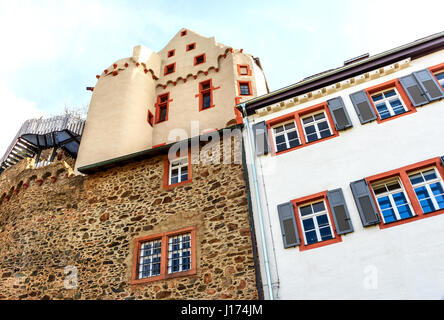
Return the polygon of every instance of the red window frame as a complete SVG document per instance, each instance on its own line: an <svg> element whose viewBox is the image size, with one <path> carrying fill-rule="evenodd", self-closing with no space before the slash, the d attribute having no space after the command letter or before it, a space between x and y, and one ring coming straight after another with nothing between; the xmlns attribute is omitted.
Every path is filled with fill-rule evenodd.
<svg viewBox="0 0 444 320"><path fill-rule="evenodd" d="M167 56L169 58L174 56L175 54L175 49L171 49L173 50L168 51Z"/></svg>
<svg viewBox="0 0 444 320"><path fill-rule="evenodd" d="M238 90L239 96L252 96L253 94L252 90L251 83L250 81L242 81L238 80L237 82L238 86ZM245 84L248 85L249 90L249 94L242 94L241 91L241 84Z"/></svg>
<svg viewBox="0 0 444 320"><path fill-rule="evenodd" d="M173 100L169 98L169 93L170 92L159 95L158 95L157 99L157 103L155 105L155 111L156 109L155 116L155 124L156 124L168 121L169 107L169 103L173 101ZM160 112L161 108L166 108L166 115L165 120L160 121ZM163 98L166 97L166 100L162 102L162 98Z"/></svg>
<svg viewBox="0 0 444 320"><path fill-rule="evenodd" d="M308 107L298 111L276 118L266 121L269 139L269 143L271 147L271 155L274 156L279 155L298 149L321 142L337 137L339 133L336 129L332 116L326 102L320 104ZM317 111L323 111L326 115L332 134L331 136L319 139L311 142L307 142L305 138L305 132L303 127L301 118ZM277 148L273 137L272 128L273 127L282 123L282 124L290 120L294 120L296 124L297 130L301 145L285 150L276 153Z"/></svg>
<svg viewBox="0 0 444 320"><path fill-rule="evenodd" d="M381 123L395 119L409 114L417 112L416 108L413 105L407 94L401 84L399 79L394 79L378 85L365 89L365 91L377 117L377 123ZM407 111L401 114L390 117L385 119L381 119L374 103L371 97L371 95L383 90L387 90L395 87L407 109Z"/></svg>
<svg viewBox="0 0 444 320"><path fill-rule="evenodd" d="M437 65L436 65L428 68L431 73L437 82L439 83L438 79L436 78L435 73L439 73L443 71L444 71L444 63L442 63Z"/></svg>
<svg viewBox="0 0 444 320"><path fill-rule="evenodd" d="M181 30L181 37L188 35L187 34L187 30L183 30L182 32Z"/></svg>
<svg viewBox="0 0 444 320"><path fill-rule="evenodd" d="M165 157L164 160L164 166L163 185L163 189L168 190L168 189L190 183L192 180L192 173L191 152L191 148L188 148L188 179L185 181L180 182L175 184L169 184L169 177L170 171L169 173L170 163L170 161L167 154ZM179 158L178 155L177 158Z"/></svg>
<svg viewBox="0 0 444 320"><path fill-rule="evenodd" d="M148 110L147 121L153 128L154 125L154 117L150 110Z"/></svg>
<svg viewBox="0 0 444 320"><path fill-rule="evenodd" d="M173 64L166 65L164 68L164 75L169 75L175 72L176 63L171 63ZM167 72L170 67L174 68L173 69L173 71L168 73Z"/></svg>
<svg viewBox="0 0 444 320"><path fill-rule="evenodd" d="M194 57L194 66L202 64L206 62L206 54L204 53L205 54L201 54ZM203 62L198 63L197 61L199 57L203 57Z"/></svg>
<svg viewBox="0 0 444 320"><path fill-rule="evenodd" d="M135 239L133 258L132 275L131 284L135 285L138 284L148 283L156 281L193 275L197 273L196 239L196 226L192 226L169 232L165 232L142 237ZM191 233L191 266L190 270L168 274L168 238L189 233ZM152 241L155 240L162 240L161 253L161 271L160 275L141 279L138 278L138 267L140 259L140 251L141 245L145 242Z"/></svg>
<svg viewBox="0 0 444 320"><path fill-rule="evenodd" d="M198 88L199 92L196 96L199 100L199 112L204 111L205 111L214 107L215 107L214 101L213 98L213 91L218 89L221 87L213 87L212 80L213 79L210 79L203 81L198 84ZM204 94L209 93L211 99L211 103L210 107L204 108L203 109L204 95ZM203 89L203 86L209 83L209 89Z"/></svg>
<svg viewBox="0 0 444 320"><path fill-rule="evenodd" d="M334 223L334 219L331 211L329 201L328 203L327 190L319 193L299 198L291 201L293 205L296 223L297 228L299 236L301 240L301 244L299 246L299 251L304 251L317 248L322 247L343 241L342 240L341 235L337 235L336 227ZM329 218L332 231L333 231L334 237L333 239L326 240L311 244L307 244L305 243L303 231L301 219L299 215L299 207L303 205L318 200L323 200L325 204Z"/></svg>
<svg viewBox="0 0 444 320"><path fill-rule="evenodd" d="M237 71L239 76L251 76L252 74L252 72L249 65L243 65L237 64ZM241 68L247 68L247 74L242 74L241 72Z"/></svg>
<svg viewBox="0 0 444 320"><path fill-rule="evenodd" d="M386 172L365 178L366 181L371 189L371 193L377 209L381 221L379 225L379 229L385 229L403 224L444 213L444 209L439 210L425 214L424 213L408 176L412 172L434 166L440 175L441 178L444 182L444 168L439 157L417 163ZM410 201L411 206L415 215L412 217L397 221L385 224L381 213L377 205L377 201L373 191L372 184L395 177L399 178L404 188L406 195Z"/></svg>
<svg viewBox="0 0 444 320"><path fill-rule="evenodd" d="M186 50L187 52L195 49L196 47L196 42L192 42L194 43L191 43L187 45L186 46ZM192 48L189 47L193 46L192 47Z"/></svg>

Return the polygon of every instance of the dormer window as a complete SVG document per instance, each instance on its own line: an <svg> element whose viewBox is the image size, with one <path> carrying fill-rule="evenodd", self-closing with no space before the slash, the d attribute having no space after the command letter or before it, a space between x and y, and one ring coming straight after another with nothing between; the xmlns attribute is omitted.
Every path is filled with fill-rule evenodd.
<svg viewBox="0 0 444 320"><path fill-rule="evenodd" d="M201 54L203 55L199 55L194 58L194 65L198 65L204 63L205 63L206 59L206 58L205 54Z"/></svg>

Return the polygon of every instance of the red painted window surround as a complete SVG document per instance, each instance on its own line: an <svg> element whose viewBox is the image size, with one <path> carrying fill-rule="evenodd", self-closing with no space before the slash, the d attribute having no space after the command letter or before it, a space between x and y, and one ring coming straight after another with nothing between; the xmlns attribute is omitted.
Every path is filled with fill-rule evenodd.
<svg viewBox="0 0 444 320"><path fill-rule="evenodd" d="M250 81L239 81L238 79L237 83L238 87L238 95L241 96L252 96L253 94L252 90L251 83ZM241 84L247 84L249 88L249 93L248 95L242 94L241 93L241 87L240 89Z"/></svg>
<svg viewBox="0 0 444 320"><path fill-rule="evenodd" d="M342 239L340 235L337 235L332 214L330 210L330 207L327 196L327 190L319 193L312 195L299 198L291 201L293 205L299 237L300 237L301 241L299 248L300 251L304 251L321 247L340 242L342 242ZM327 209L332 229L335 237L333 239L322 241L308 245L306 245L304 240L303 231L301 220L299 216L298 207L299 207L305 204L317 200L323 200Z"/></svg>
<svg viewBox="0 0 444 320"><path fill-rule="evenodd" d="M404 89L397 78L378 85L365 89L365 91L368 97L376 115L377 115L377 122L382 123L388 121L413 113L417 112L416 108L414 107ZM401 97L402 101L405 105L407 107L407 111L401 114L397 115L381 120L376 108L371 97L371 95L383 90L389 89L395 87Z"/></svg>
<svg viewBox="0 0 444 320"><path fill-rule="evenodd" d="M266 123L268 131L269 141L271 148L271 155L274 156L279 155L298 149L308 146L331 139L335 137L339 136L339 132L337 131L332 117L329 110L326 102L320 104L308 107L304 109L267 121ZM317 111L324 111L327 117L332 132L331 136L314 141L310 142L306 142L301 118L306 115ZM284 123L291 120L295 120L298 134L301 144L302 145L292 148L276 153L276 148L275 143L272 132L272 127L281 123Z"/></svg>
<svg viewBox="0 0 444 320"><path fill-rule="evenodd" d="M164 68L164 75L168 75L174 73L175 71L176 63L171 63L173 64L166 65ZM166 72L168 72L168 68L169 70L172 66L173 70L173 71L169 73Z"/></svg>
<svg viewBox="0 0 444 320"><path fill-rule="evenodd" d="M237 71L239 76L251 76L252 74L252 72L249 66L250 65L243 65L237 64ZM246 68L247 70L247 74L242 74L241 72L241 68Z"/></svg>
<svg viewBox="0 0 444 320"><path fill-rule="evenodd" d="M154 117L150 110L148 110L147 122L153 127L154 123Z"/></svg>
<svg viewBox="0 0 444 320"><path fill-rule="evenodd" d="M167 190L171 188L183 185L192 182L192 173L191 152L191 148L188 148L188 179L185 181L170 185L169 182L169 172L170 162L167 154L165 157L164 160L164 165L163 186L163 190Z"/></svg>
<svg viewBox="0 0 444 320"><path fill-rule="evenodd" d="M174 56L175 54L175 49L168 51L167 57L169 58Z"/></svg>
<svg viewBox="0 0 444 320"><path fill-rule="evenodd" d="M196 251L196 227L193 226L174 231L156 234L135 239L133 258L132 275L131 284L134 285L148 283L155 281L192 275L197 274ZM191 269L186 271L168 274L168 239L171 237L183 234L187 234L191 233ZM154 240L161 240L162 244L161 249L161 260L160 275L141 279L138 279L138 267L140 259L140 251L141 245L145 242L152 241Z"/></svg>
<svg viewBox="0 0 444 320"><path fill-rule="evenodd" d="M192 43L191 43L187 45L186 46L186 50L187 52L195 49L196 47L196 42Z"/></svg>
<svg viewBox="0 0 444 320"><path fill-rule="evenodd" d="M436 81L438 82L438 80L435 75L435 73L437 73L441 71L444 71L444 63L442 63L437 65L436 65L429 68L428 68L429 70L432 74Z"/></svg>
<svg viewBox="0 0 444 320"><path fill-rule="evenodd" d="M208 79L199 83L198 86L199 93L194 96L199 99L199 112L201 111L205 111L211 108L215 107L214 101L213 98L213 91L221 88L219 87L221 86L215 87L214 87L212 83L212 79ZM211 106L204 109L203 106L203 95L208 92L210 93L211 101ZM204 85L208 84L209 82L210 88L208 89L203 90Z"/></svg>
<svg viewBox="0 0 444 320"><path fill-rule="evenodd" d="M169 108L169 103L173 101L173 99L169 99L169 93L165 93L160 95L159 95L157 99L157 103L155 105L156 114L155 115L155 124L156 124L167 121L168 120ZM160 111L161 107L166 107L166 115L165 120L161 121L159 121L160 115ZM166 99L163 103L162 100L163 98L167 98Z"/></svg>
<svg viewBox="0 0 444 320"><path fill-rule="evenodd" d="M185 30L181 32L181 37L188 35L187 34L187 30Z"/></svg>
<svg viewBox="0 0 444 320"><path fill-rule="evenodd" d="M201 54L194 57L194 66L205 63L206 61L206 54L204 53L205 54ZM198 63L198 59L201 57L203 57L203 62Z"/></svg>
<svg viewBox="0 0 444 320"><path fill-rule="evenodd" d="M435 167L444 181L444 168L439 157L437 157L397 169L365 178L369 186L376 182L396 177L398 177L401 181L408 198L409 198L415 216L405 219L385 224L383 222L382 215L378 208L377 209L380 216L381 222L379 225L379 229L385 229L403 224L444 213L444 209L425 214L424 213L415 193L408 176L412 172L430 167ZM377 202L373 192L371 192L375 203Z"/></svg>

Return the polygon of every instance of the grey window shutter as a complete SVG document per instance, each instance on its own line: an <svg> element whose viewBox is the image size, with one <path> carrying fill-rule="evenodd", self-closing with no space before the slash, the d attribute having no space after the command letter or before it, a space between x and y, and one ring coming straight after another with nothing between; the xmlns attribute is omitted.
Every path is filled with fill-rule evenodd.
<svg viewBox="0 0 444 320"><path fill-rule="evenodd" d="M281 204L277 206L280 221L282 236L283 238L284 248L288 248L293 247L300 245L300 241L298 233L295 219L295 215L293 205L290 201L287 203Z"/></svg>
<svg viewBox="0 0 444 320"><path fill-rule="evenodd" d="M344 130L353 126L343 101L341 97L337 97L327 101L328 106L331 113L337 130Z"/></svg>
<svg viewBox="0 0 444 320"><path fill-rule="evenodd" d="M269 142L268 137L268 132L267 127L265 121L262 121L262 122L254 124L252 127L253 132L254 136L256 155L258 156L268 154L270 150Z"/></svg>
<svg viewBox="0 0 444 320"><path fill-rule="evenodd" d="M444 97L444 93L441 87L434 77L428 69L424 69L413 73L419 84L425 93L429 101L433 101L438 100Z"/></svg>
<svg viewBox="0 0 444 320"><path fill-rule="evenodd" d="M343 193L342 189L341 188L333 190L327 192L327 197L329 202L330 208L332 212L336 229L338 235L350 233L354 231L353 227Z"/></svg>
<svg viewBox="0 0 444 320"><path fill-rule="evenodd" d="M372 196L371 191L365 179L353 182L350 185L358 210L360 215L363 226L365 227L377 224L381 221L378 213Z"/></svg>
<svg viewBox="0 0 444 320"><path fill-rule="evenodd" d="M377 117L369 99L365 91L363 90L358 92L357 92L350 95L350 98L353 104L362 125L363 124L373 121L377 119Z"/></svg>
<svg viewBox="0 0 444 320"><path fill-rule="evenodd" d="M429 102L426 95L414 76L413 77L413 74L399 78L399 80L402 86L406 92L409 98L413 105L413 106L418 107L428 103Z"/></svg>

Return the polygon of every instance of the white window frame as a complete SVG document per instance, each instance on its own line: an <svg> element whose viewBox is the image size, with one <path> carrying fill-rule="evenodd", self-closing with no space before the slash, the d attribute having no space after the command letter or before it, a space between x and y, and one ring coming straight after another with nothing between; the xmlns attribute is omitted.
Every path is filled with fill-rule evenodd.
<svg viewBox="0 0 444 320"><path fill-rule="evenodd" d="M172 160L169 161L169 175L168 179L169 185L173 185L172 182L172 173L173 169L178 169L178 182L174 183L175 184L183 182L188 180L190 172L189 171L189 161L188 154L187 156L179 158ZM182 181L182 168L185 168L183 167L187 167L187 180ZM182 160L186 160L186 163L177 165L178 166L174 166L174 163L179 162L179 164Z"/></svg>
<svg viewBox="0 0 444 320"><path fill-rule="evenodd" d="M168 250L167 269L167 273L170 274L177 273L185 271L188 271L192 269L192 247L191 249L192 243L192 235L190 231L189 233L187 233L171 236L168 237ZM173 252L178 252L182 255L178 258L174 258L174 259L179 260L179 270L177 271L172 271L174 265L170 265L170 261L174 260L173 259L172 254L173 256ZM181 239L180 243L179 241L180 249L173 251L172 249L173 243L173 239L176 239L174 238L179 238ZM189 236L189 241L186 241L190 244L188 248L183 248L183 243L184 245L183 239L185 236ZM185 258L189 258L189 268L184 270L183 267L183 261ZM189 256L187 257L183 257L183 252L189 252Z"/></svg>
<svg viewBox="0 0 444 320"><path fill-rule="evenodd" d="M333 131L327 114L325 110L321 110L323 111L318 110L318 111L299 117L303 128L303 131L306 143L309 143L323 139L327 138L325 137L321 137L319 128L318 127L318 123L322 122L326 122L328 126L330 132L330 136L333 135ZM317 138L316 140L309 142L308 140L308 136L306 132L305 128L312 125L314 125ZM314 120L314 121L307 124L304 124L303 119L320 114L322 113L324 114L324 118L319 120Z"/></svg>
<svg viewBox="0 0 444 320"><path fill-rule="evenodd" d="M372 184L371 187L373 194L375 197L378 208L384 223L386 223L383 213L378 201L378 198L384 197L388 196L392 209L394 210L396 221L405 220L405 219L401 218L398 208L393 198L393 194L398 193L401 191L403 192L413 217L416 215L412 207L410 199L402 182L398 177L396 177ZM375 190L379 187L389 184L394 182L398 182L400 186L400 189L393 190L389 191L376 195Z"/></svg>
<svg viewBox="0 0 444 320"><path fill-rule="evenodd" d="M414 184L410 182L412 186L418 201L419 203L420 201L418 198L414 189L423 186L425 186L429 194L431 200L436 209L434 211L441 210L430 187L430 184L440 182L443 187L444 187L444 185L443 181L439 172L435 166L431 166L433 167L430 167L415 171L408 174L408 175L410 181L410 177L414 175L421 174L424 178L424 182ZM426 181L424 177L423 173L424 172L432 170L433 169L437 177L436 179ZM422 207L420 203L421 209Z"/></svg>
<svg viewBox="0 0 444 320"><path fill-rule="evenodd" d="M336 236L332 227L332 223L330 217L330 216L325 199L319 200L320 199L312 201L303 203L299 205L298 206L298 210L299 218L301 223L301 227L304 238L304 242L307 246L308 244L305 232L303 221L307 219L313 219L316 235L318 239L319 240L315 243L319 243L328 240L322 240L321 234L320 233L320 229L316 218L317 216L326 215L328 220L330 231L332 235L332 239L328 239L331 240L337 237ZM302 216L301 211L301 207L306 207L306 206L315 204L322 202L323 202L325 209L324 211L316 212L315 214L314 209L312 214L308 215Z"/></svg>
<svg viewBox="0 0 444 320"><path fill-rule="evenodd" d="M442 75L440 74L444 75L444 70L440 70L440 71L434 73L434 75L436 78L438 82L441 86L443 89L444 87L444 78L440 80L437 79L438 75Z"/></svg>
<svg viewBox="0 0 444 320"><path fill-rule="evenodd" d="M298 137L299 145L301 147L302 143L299 131L295 120L291 120L291 121L281 123L274 125L271 129L276 152L278 152L277 147L276 137L279 136L284 135L286 146L286 150L287 150L291 148L288 136L288 132L289 133L296 131ZM285 125L291 124L289 123L294 123L294 128L289 130L285 130ZM283 131L278 133L274 132L277 127L283 127ZM281 150L284 151L286 151L285 150Z"/></svg>
<svg viewBox="0 0 444 320"><path fill-rule="evenodd" d="M377 113L380 119L382 119L381 115L377 109L376 104L380 104L383 103L387 106L386 107L389 112L390 116L383 119L387 119L396 115L394 112L393 108L390 103L390 101L395 99L395 98L399 99L400 102L404 109L404 113L409 111L409 110L406 105L406 104L403 100L396 87L395 86L390 88L379 91L370 95L371 96L371 100L375 107ZM383 93L392 90L396 91L395 92L395 96L389 97L391 98L386 98L384 97ZM379 95L379 93L383 95L382 99L376 102L373 100L373 96Z"/></svg>
<svg viewBox="0 0 444 320"><path fill-rule="evenodd" d="M158 276L161 274L162 252L163 251L161 238L160 238L141 243L139 253L139 258L138 256L139 262L138 279L144 279L153 277ZM149 255L151 261L149 264L151 268L148 275L144 276L143 275L143 265L144 267L143 260L148 256L142 256L143 249L145 245L152 243L151 253L154 249L154 245L160 243L160 252L158 253ZM154 259L152 258L160 258L160 262L155 263L160 265L158 274L153 274L153 269L152 269L154 264L152 260Z"/></svg>

